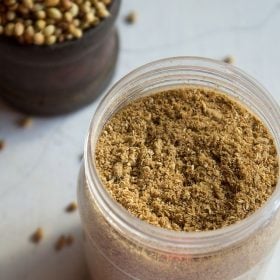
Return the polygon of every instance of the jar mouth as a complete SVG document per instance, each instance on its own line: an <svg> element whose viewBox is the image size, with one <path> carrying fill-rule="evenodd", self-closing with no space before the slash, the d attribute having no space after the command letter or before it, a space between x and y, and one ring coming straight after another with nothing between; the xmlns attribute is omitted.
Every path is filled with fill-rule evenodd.
<svg viewBox="0 0 280 280"><path fill-rule="evenodd" d="M155 81L166 78L165 74L175 72L182 85L195 85L195 79L186 79L185 72L193 73L193 77L206 78L202 75L208 75L207 82L211 86L215 85L217 89L230 87L232 91L232 96L236 96L243 105L252 107L253 111L266 125L274 139L279 160L280 142L280 126L277 121L280 116L280 109L277 103L270 94L253 78L236 67L216 60L199 57L174 57L160 60L147 64L131 72L114 85L109 91L98 106L92 119L85 147L85 171L91 194L94 198L99 209L110 224L119 232L125 232L126 237L160 250L168 249L168 251L197 254L209 250L214 250L218 246L228 247L248 238L250 234L265 225L280 207L280 184L279 179L272 195L265 204L250 216L236 223L217 230L198 232L179 232L154 226L133 216L113 199L104 187L99 177L94 160L95 146L101 130L109 118L120 108L121 104L113 111L110 104L119 100L118 93L123 92L129 87L134 89L136 94L144 89L137 81L147 79L151 82L153 76ZM253 104L248 104L248 100L237 94L240 89L251 93L259 107ZM216 79L221 79L218 84ZM127 99L127 104L132 99Z"/></svg>

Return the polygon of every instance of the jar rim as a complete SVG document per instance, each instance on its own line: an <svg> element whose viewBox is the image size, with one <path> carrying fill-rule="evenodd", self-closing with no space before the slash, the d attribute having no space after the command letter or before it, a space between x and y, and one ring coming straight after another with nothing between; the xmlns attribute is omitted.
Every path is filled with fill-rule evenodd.
<svg viewBox="0 0 280 280"><path fill-rule="evenodd" d="M104 108L117 91L121 89L126 83L133 83L134 79L147 75L153 71L165 69L166 70L176 67L190 67L193 69L199 68L216 74L215 69L228 76L235 81L247 86L256 91L265 97L264 106L269 106L273 125L269 130L274 138L277 151L277 156L279 160L280 140L280 124L276 123L280 115L280 107L268 91L253 78L235 66L219 61L207 58L199 57L172 57L155 61L144 65L136 69L125 76L114 85L108 92L98 106L91 122L90 127L85 146L85 171L87 180L91 194L95 199L97 205L110 224L117 230L126 234L127 237L135 241L160 250L167 248L177 253L181 250L181 252L198 252L207 248L212 251L216 250L216 246L228 247L247 237L253 232L265 224L268 218L280 208L280 183L278 178L277 184L272 195L263 206L248 217L234 224L215 230L199 232L180 232L157 227L139 219L130 214L127 210L115 201L103 186L97 172L94 160L91 159L94 154L95 145L91 140L98 137L97 128L106 124L102 119L104 115Z"/></svg>

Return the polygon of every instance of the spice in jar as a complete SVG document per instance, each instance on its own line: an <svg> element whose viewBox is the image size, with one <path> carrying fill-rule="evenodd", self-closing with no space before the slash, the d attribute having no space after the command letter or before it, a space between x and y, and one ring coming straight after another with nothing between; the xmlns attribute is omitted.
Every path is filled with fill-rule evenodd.
<svg viewBox="0 0 280 280"><path fill-rule="evenodd" d="M178 88L164 91L133 101L114 115L106 124L98 140L95 157L97 169L105 187L115 200L135 216L153 225L172 230L188 232L214 230L233 224L251 215L267 201L274 191L278 176L278 157L272 136L261 120L236 101L222 93L209 88Z"/></svg>

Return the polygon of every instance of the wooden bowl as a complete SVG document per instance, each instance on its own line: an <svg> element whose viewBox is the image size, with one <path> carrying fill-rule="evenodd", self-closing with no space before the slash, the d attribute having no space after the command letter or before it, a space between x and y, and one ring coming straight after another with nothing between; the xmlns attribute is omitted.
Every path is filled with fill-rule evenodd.
<svg viewBox="0 0 280 280"><path fill-rule="evenodd" d="M74 111L94 101L102 92L109 83L113 75L117 60L119 51L119 43L117 31L115 27L115 21L119 11L121 0L113 0L110 8L111 16L105 19L97 26L86 31L81 39L56 44L52 46L21 45L14 39L0 36L0 97L15 108L28 114L37 115L55 115L67 113Z"/></svg>

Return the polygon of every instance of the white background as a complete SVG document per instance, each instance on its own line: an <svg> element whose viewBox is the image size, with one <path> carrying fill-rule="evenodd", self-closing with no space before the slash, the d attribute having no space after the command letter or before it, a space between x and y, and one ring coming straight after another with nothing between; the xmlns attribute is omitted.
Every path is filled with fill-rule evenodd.
<svg viewBox="0 0 280 280"><path fill-rule="evenodd" d="M24 130L17 127L16 122L20 115L12 111L0 103L0 138L5 139L7 145L4 151L0 151L0 280L55 280L78 280L85 279L86 272L81 243L81 231L78 213L68 214L64 211L65 206L76 197L76 180L80 164L79 157L82 152L85 137L91 117L98 102L72 115L50 119L34 119L34 124L31 128ZM280 104L280 2L276 0L171 0L124 0L118 23L121 40L121 47L119 63L114 79L115 81L136 67L156 59L171 56L188 55L203 56L220 59L229 54L235 55L237 65L260 81L274 96ZM72 234L76 237L74 245L58 253L54 251L53 245L59 234ZM273 280L280 280L280 245L272 261L266 279ZM43 226L46 236L42 243L37 246L29 242L29 236L39 226ZM136 10L139 15L139 21L131 26L124 24L123 17L131 10Z"/></svg>

